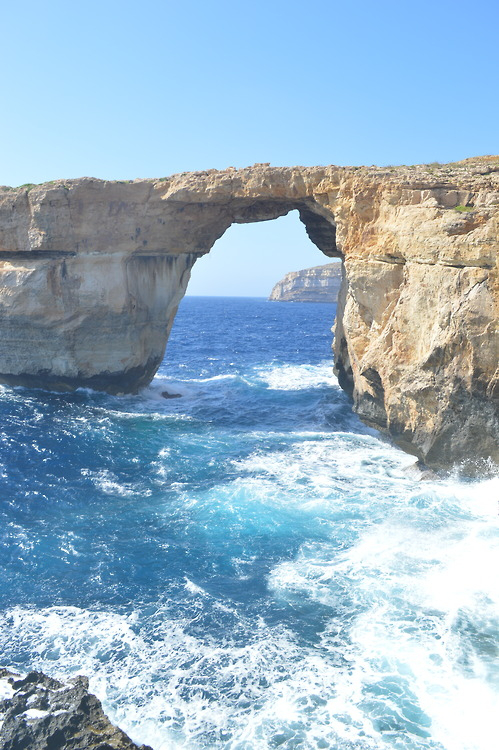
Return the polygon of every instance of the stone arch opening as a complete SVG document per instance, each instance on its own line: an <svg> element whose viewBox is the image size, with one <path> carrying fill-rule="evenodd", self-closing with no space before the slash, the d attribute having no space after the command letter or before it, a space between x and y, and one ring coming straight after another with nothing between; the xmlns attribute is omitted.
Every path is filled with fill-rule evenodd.
<svg viewBox="0 0 499 750"><path fill-rule="evenodd" d="M320 209L319 205L313 200L309 204L303 201L292 202L271 200L270 199L247 202L243 200L233 202L232 213L232 222L241 224L271 220L286 215L291 211L296 210L310 240L328 257L335 257L342 258L342 254L337 245L336 230L336 224L333 217L330 213Z"/></svg>
<svg viewBox="0 0 499 750"><path fill-rule="evenodd" d="M477 433L488 436L478 455L497 456L496 351L496 217L490 197L492 173L449 164L436 176L428 170L339 167L275 167L257 164L246 168L183 173L159 179L111 182L82 178L0 191L0 304L3 319L0 364L0 382L61 390L90 387L115 393L134 392L150 381L163 357L169 327L185 291L194 262L208 252L231 224L266 221L297 210L310 238L326 257L345 257L335 336L336 367L343 387L353 393L355 407L362 419L389 432L399 444L411 445L420 457L437 465L477 455Z"/></svg>
<svg viewBox="0 0 499 750"><path fill-rule="evenodd" d="M194 265L186 292L188 296L196 295L209 296L243 296L268 297L272 289L286 274L308 268L316 267L338 258L339 253L336 246L336 227L310 211L291 209L284 212L281 206L267 207L263 212L252 209L240 212L211 247L209 252L204 252Z"/></svg>

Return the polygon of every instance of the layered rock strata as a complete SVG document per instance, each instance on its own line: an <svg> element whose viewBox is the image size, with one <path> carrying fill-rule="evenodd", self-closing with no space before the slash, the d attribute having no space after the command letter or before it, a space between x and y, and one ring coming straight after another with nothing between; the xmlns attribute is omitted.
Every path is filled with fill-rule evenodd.
<svg viewBox="0 0 499 750"><path fill-rule="evenodd" d="M448 466L454 461L499 458L499 334L497 325L499 292L498 267L499 157L485 157L451 165L388 168L322 167L272 168L264 164L244 169L180 174L167 179L107 182L86 178L0 191L0 382L64 390L86 385L114 393L133 392L150 381L161 360L177 306L186 288L192 266L232 224L269 220L297 210L311 240L328 256L343 258L343 281L338 304L335 343L336 369L341 386L351 394L359 416L371 425L387 431L400 445L433 467Z"/></svg>
<svg viewBox="0 0 499 750"><path fill-rule="evenodd" d="M274 286L269 297L269 301L298 302L321 302L336 303L342 280L341 265L337 262L288 273Z"/></svg>
<svg viewBox="0 0 499 750"><path fill-rule="evenodd" d="M88 691L88 679L80 676L64 683L49 677L40 672L31 672L25 677L0 668L0 750L153 750L147 745L138 746L122 731L111 723L103 711L100 701Z"/></svg>

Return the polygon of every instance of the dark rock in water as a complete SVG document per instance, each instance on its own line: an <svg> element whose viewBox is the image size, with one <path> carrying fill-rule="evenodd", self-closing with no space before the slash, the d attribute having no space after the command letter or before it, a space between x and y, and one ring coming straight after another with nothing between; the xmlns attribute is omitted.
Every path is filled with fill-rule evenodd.
<svg viewBox="0 0 499 750"><path fill-rule="evenodd" d="M103 711L100 701L88 691L88 678L79 676L63 683L35 670L24 677L0 668L0 750L153 750L147 745L136 746L123 731L111 724Z"/></svg>
<svg viewBox="0 0 499 750"><path fill-rule="evenodd" d="M404 469L404 473L409 477L418 481L434 481L439 479L438 474L424 464L422 461L419 460Z"/></svg>
<svg viewBox="0 0 499 750"><path fill-rule="evenodd" d="M177 393L170 393L167 391L165 391L161 393L162 397L163 397L166 399L176 398L181 397L181 394Z"/></svg>

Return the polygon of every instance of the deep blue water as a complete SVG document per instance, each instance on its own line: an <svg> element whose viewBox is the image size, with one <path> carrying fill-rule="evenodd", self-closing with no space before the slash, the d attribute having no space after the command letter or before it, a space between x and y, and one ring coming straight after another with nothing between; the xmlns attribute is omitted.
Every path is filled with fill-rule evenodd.
<svg viewBox="0 0 499 750"><path fill-rule="evenodd" d="M467 483L455 477L418 484L403 471L413 460L361 424L332 376L331 339L334 305L270 303L262 299L186 298L181 304L163 364L152 384L138 395L118 398L86 390L64 395L24 389L0 389L2 448L0 472L0 663L23 671L34 666L54 675L85 673L110 714L134 739L162 750L173 748L241 750L284 748L491 750L499 701L498 478ZM182 394L181 398L164 400L163 391Z"/></svg>

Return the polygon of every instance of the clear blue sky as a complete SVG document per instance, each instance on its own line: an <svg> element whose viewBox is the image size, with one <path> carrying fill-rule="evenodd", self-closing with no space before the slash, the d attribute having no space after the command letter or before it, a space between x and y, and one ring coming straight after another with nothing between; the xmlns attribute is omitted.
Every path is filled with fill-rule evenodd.
<svg viewBox="0 0 499 750"><path fill-rule="evenodd" d="M498 53L499 3L495 0L470 2L364 2L257 0L246 4L223 0L143 1L89 0L83 3L29 1L4 4L1 16L3 55L0 183L13 185L87 175L111 179L163 176L182 171L270 162L274 165L312 164L387 164L447 161L499 151L499 57ZM294 245L297 222L281 219L282 247ZM244 233L254 227L238 227L233 232L236 249L245 245ZM267 278L259 288L248 287L248 294L266 294L275 279ZM292 268L309 265L304 250L289 262Z"/></svg>

